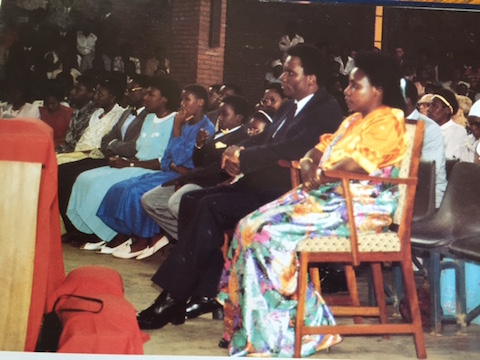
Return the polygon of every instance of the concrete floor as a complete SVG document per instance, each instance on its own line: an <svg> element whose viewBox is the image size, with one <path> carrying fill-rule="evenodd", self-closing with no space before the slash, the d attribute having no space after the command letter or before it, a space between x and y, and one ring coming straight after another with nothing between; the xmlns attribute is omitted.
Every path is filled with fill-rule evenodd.
<svg viewBox="0 0 480 360"><path fill-rule="evenodd" d="M65 266L67 273L76 268L87 265L100 265L110 267L118 271L123 278L126 298L138 311L148 307L159 294L160 289L153 286L150 278L170 251L168 246L149 258L142 260L125 260L81 250L66 243L63 247ZM223 328L223 322L214 320L207 314L196 319L190 320L183 325L175 326L170 324L159 330L145 331L152 337L144 346L145 355L161 355L170 359L172 355L179 356L224 357L228 355L226 350L218 348L217 344L221 337ZM391 336L388 340L375 336L365 337L351 336L344 338L343 342L331 349L330 353L320 352L315 354L310 358L327 359L380 359L384 360L411 359L416 358L412 336ZM455 325L445 325L443 336L432 336L425 332L428 359L468 359L475 358L480 352L480 326L472 324L469 328L467 336L455 336Z"/></svg>

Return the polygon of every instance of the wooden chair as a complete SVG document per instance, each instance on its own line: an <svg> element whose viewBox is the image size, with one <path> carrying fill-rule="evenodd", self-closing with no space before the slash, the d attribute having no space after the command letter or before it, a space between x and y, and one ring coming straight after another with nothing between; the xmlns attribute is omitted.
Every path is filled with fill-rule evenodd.
<svg viewBox="0 0 480 360"><path fill-rule="evenodd" d="M407 154L402 162L399 177L386 179L341 171L324 171L326 176L341 180L346 201L349 220L350 238L341 238L332 236L302 240L297 247L300 264L297 293L298 303L295 325L295 357L301 357L302 336L306 334L348 334L352 335L369 334L413 334L417 357L426 359L426 352L414 276L410 240L410 225L412 218L419 162L424 129L423 122L407 121L407 129L410 139L410 144ZM349 291L352 297L353 306L339 306L335 303L329 303L334 316L349 316L357 319L354 324L312 327L306 326L304 321L306 294L308 284L307 275L309 263L338 262L345 263ZM365 180L399 184L400 199L394 218L394 223L398 230L393 230L378 234L357 234L355 223L353 205L349 184L351 180ZM407 300L411 310L412 323L388 324L382 270L381 265L385 262L398 262L401 268ZM361 306L358 295L357 284L354 268L363 263L370 263L377 302L377 306ZM362 324L358 317L379 317L380 324Z"/></svg>
<svg viewBox="0 0 480 360"><path fill-rule="evenodd" d="M43 164L17 161L0 161L0 187L3 191L0 200L0 244L2 251L0 262L0 281L3 289L0 298L0 306L2 310L0 314L0 350L17 351L23 351L25 347L31 302L37 225L37 217L40 182Z"/></svg>

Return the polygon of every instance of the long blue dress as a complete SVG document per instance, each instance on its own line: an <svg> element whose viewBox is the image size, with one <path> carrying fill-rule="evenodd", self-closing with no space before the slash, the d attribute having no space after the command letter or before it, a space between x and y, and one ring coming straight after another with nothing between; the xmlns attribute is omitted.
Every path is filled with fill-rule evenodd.
<svg viewBox="0 0 480 360"><path fill-rule="evenodd" d="M152 237L160 232L160 228L157 224L143 209L140 201L143 194L167 181L177 178L180 174L174 171L170 170L169 166L171 162L179 166L190 168L194 167L192 159L194 145L198 131L202 128L211 134L215 134L215 128L209 119L205 115L202 120L196 124L191 125L187 123L182 128L182 134L180 137L172 138L161 161L161 171L143 175L139 177L129 179L118 183L111 187L105 196L98 210L97 215L104 223L118 233L131 236L134 235L140 237L147 238Z"/></svg>
<svg viewBox="0 0 480 360"><path fill-rule="evenodd" d="M77 179L72 189L67 211L67 216L78 230L84 233L90 234L94 233L105 241L110 241L117 233L105 225L96 215L96 214L103 198L112 185L118 182L155 171L138 167L125 168L121 169L106 166L83 172ZM149 114L144 121L140 135L136 143L136 158L140 160L148 160L161 158L165 153L172 131L175 112L161 118L156 117L155 114Z"/></svg>

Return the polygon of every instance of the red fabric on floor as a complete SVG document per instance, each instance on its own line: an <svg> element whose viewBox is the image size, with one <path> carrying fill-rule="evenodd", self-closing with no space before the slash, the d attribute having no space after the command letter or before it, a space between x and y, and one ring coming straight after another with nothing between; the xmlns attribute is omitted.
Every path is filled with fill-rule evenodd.
<svg viewBox="0 0 480 360"><path fill-rule="evenodd" d="M43 315L46 308L46 300L61 283L65 279L65 274L61 244L60 217L58 208L57 185L57 165L53 142L53 130L41 120L35 119L5 119L0 121L0 160L34 162L42 163L44 167L42 171L38 208L33 283L26 342L24 351L34 351L38 336Z"/></svg>
<svg viewBox="0 0 480 360"><path fill-rule="evenodd" d="M98 303L74 298L63 298L57 305L57 309L72 308L93 311L91 312L63 312L57 311L64 325L63 331L60 339L58 352L67 353L127 354L143 354L143 343L149 339L148 335L141 333L136 318L136 312L134 308L124 297L122 278L119 273L112 269L99 266L86 266L74 270L69 273L64 282L52 295L48 301L48 309L51 310L57 298L64 294L74 294L98 299L103 301L103 307L101 311L95 314L100 308Z"/></svg>

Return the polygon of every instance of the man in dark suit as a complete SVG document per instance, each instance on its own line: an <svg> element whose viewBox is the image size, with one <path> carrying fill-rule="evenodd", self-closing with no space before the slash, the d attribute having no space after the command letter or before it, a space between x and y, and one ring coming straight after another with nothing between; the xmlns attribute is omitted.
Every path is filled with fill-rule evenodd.
<svg viewBox="0 0 480 360"><path fill-rule="evenodd" d="M7 78L18 81L20 79L25 81L31 84L34 79L40 79L44 75L42 71L43 61L43 54L37 34L30 26L26 25L19 30L19 41L11 46L6 65L6 72Z"/></svg>
<svg viewBox="0 0 480 360"><path fill-rule="evenodd" d="M203 313L216 312L219 306L214 300L223 266L223 258L221 250L224 240L224 230L233 228L242 217L291 189L289 170L278 166L278 159L297 160L318 143L320 134L335 132L343 118L339 105L325 90L324 83L326 77L327 63L325 58L317 48L301 44L289 49L281 77L284 93L292 99L279 109L263 144L251 146L247 143L243 147L235 146L229 147L224 154L225 169L232 175L238 175L239 181L229 186L212 188L191 192L182 197L179 220L179 242L151 280L164 290L151 307L139 313L137 319L140 327L145 329L160 328L170 322L177 324L184 323L185 316L192 318Z"/></svg>
<svg viewBox="0 0 480 360"><path fill-rule="evenodd" d="M137 75L128 86L126 95L129 100L129 106L122 115L111 131L102 138L100 150L104 157L94 158L90 157L85 159L60 165L58 169L58 190L60 214L64 220L64 224L68 235L63 237L64 241L74 240L75 228L67 218L66 213L71 192L74 184L78 176L85 171L109 165L109 157L113 156L117 156L129 158L134 157L136 153L136 141L140 134L143 123L150 110L144 108L143 99L145 95L148 83L148 77L143 75ZM122 130L125 125L127 127L125 131Z"/></svg>

